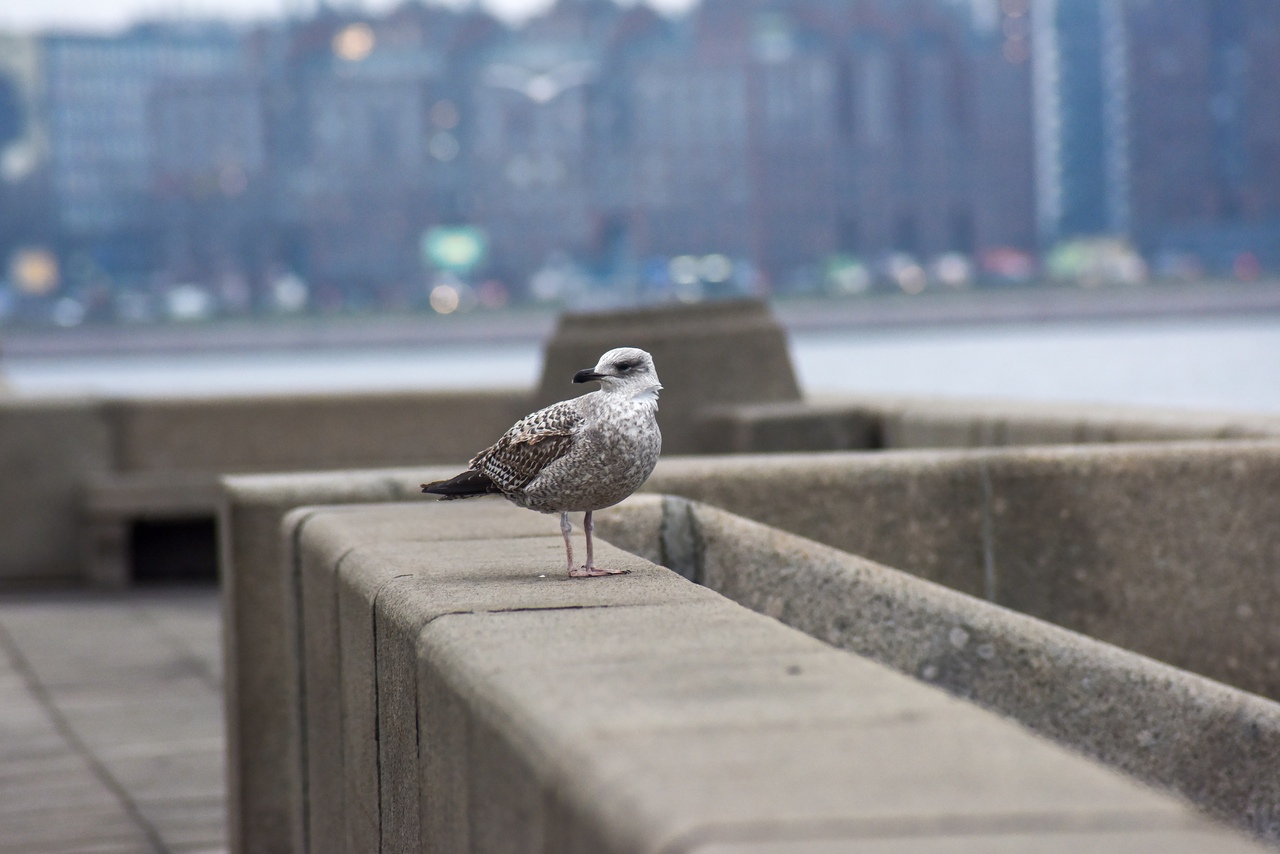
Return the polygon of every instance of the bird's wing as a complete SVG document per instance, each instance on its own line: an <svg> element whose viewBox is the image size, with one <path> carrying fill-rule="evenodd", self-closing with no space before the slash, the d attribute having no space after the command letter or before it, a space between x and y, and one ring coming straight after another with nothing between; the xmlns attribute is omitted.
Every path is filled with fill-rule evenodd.
<svg viewBox="0 0 1280 854"><path fill-rule="evenodd" d="M555 404L527 416L516 423L494 445L478 454L470 463L470 468L487 476L505 493L517 491L524 488L550 464L566 454L572 447L583 420L576 399Z"/></svg>

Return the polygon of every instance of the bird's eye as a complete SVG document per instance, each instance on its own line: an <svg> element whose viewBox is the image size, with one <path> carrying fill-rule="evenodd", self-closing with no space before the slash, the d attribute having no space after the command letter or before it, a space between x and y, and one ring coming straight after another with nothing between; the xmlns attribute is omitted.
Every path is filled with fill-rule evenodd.
<svg viewBox="0 0 1280 854"><path fill-rule="evenodd" d="M625 372L631 370L636 366L634 364L627 362L617 363L616 368L621 372Z"/></svg>

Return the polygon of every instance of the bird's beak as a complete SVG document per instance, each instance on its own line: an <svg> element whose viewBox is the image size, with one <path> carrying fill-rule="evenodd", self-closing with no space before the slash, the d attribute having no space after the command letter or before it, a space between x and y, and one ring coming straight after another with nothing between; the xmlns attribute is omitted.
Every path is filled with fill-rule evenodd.
<svg viewBox="0 0 1280 854"><path fill-rule="evenodd" d="M577 372L573 378L573 383L584 383L602 379L604 375L598 373L593 369L585 369Z"/></svg>

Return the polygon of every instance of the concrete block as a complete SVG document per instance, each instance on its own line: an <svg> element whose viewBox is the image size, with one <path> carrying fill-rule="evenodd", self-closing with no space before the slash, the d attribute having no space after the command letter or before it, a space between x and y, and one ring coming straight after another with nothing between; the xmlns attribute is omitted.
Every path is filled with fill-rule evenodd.
<svg viewBox="0 0 1280 854"><path fill-rule="evenodd" d="M865 406L838 404L827 405L807 401L708 407L696 415L695 428L698 451L702 453L723 454L853 450L871 450L880 448L882 413Z"/></svg>
<svg viewBox="0 0 1280 854"><path fill-rule="evenodd" d="M382 822L384 840L413 838L418 806L416 793L390 798L379 808L379 766L384 777L393 775L406 756L416 756L416 717L412 659L397 658L396 650L411 650L417 626L395 619L399 588L427 577L430 587L447 591L437 597L441 611L510 606L512 585L527 603L530 584L553 607L588 607L609 585L563 585L563 546L553 517L530 513L498 499L472 502L299 509L289 516L301 544L307 762L312 849L328 840L347 839L347 850L366 850ZM483 570L493 574L491 583L467 584L469 599L446 596L472 539L480 540L499 530L517 539ZM602 545L600 559L646 567L640 560ZM634 579L633 589L650 598L654 582ZM375 603L384 603L389 617L375 619ZM375 649L382 647L386 658L375 658ZM474 565L464 576L474 583Z"/></svg>
<svg viewBox="0 0 1280 854"><path fill-rule="evenodd" d="M1280 444L1219 443L1119 447L1102 454L1068 449L1030 451L991 458L985 464L991 488L990 549L997 579L995 602L1274 699L1280 699L1280 633L1270 628L1280 625L1280 540L1273 523L1280 515Z"/></svg>
<svg viewBox="0 0 1280 854"><path fill-rule="evenodd" d="M332 708L307 712L309 753L322 750L326 755L309 763L324 779L313 780L312 809L323 803L324 822L346 810L348 850L365 850L379 837L386 851L418 845L419 794L414 784L419 741L413 648L419 628L438 614L512 608L582 608L620 601L657 602L710 595L697 587L690 591L669 573L601 543L598 560L634 568L623 590L609 578L600 583L575 583L563 574L563 545L559 536L532 537L527 534L544 533L552 520L502 502L472 502L468 505L442 504L315 510L304 525L304 588L337 585L337 629L324 625L325 614L306 622L308 690L308 708L333 702L335 680L341 679L341 715L335 717ZM466 539L435 541L435 537L473 537L478 541L500 529L514 538L486 546L484 561L471 556L475 547ZM334 766L333 750L342 752L340 772ZM333 791L336 778L346 782L341 795ZM342 637L341 649L333 649L333 637ZM322 567L338 565L336 577ZM371 822L372 813L380 811L380 822ZM347 537L348 549L334 548ZM311 838L325 838L318 828Z"/></svg>
<svg viewBox="0 0 1280 854"><path fill-rule="evenodd" d="M1280 419L1249 414L1103 405L955 399L901 398L874 401L870 405L882 413L883 447L898 448L988 447L1152 441L1179 441L1213 439L1280 437ZM852 407L869 405L862 398L852 398L844 405Z"/></svg>
<svg viewBox="0 0 1280 854"><path fill-rule="evenodd" d="M416 789L420 799L417 827L419 849L428 854L450 854L457 851L471 851L470 796L473 789L471 767L467 759L472 748L470 726L465 704L431 668L418 668L415 654L416 718L417 759Z"/></svg>
<svg viewBox="0 0 1280 854"><path fill-rule="evenodd" d="M284 521L290 510L306 505L402 500L417 496L422 479L453 474L454 470L441 468L232 477L225 479L219 523L228 762L229 823L231 851L285 853L305 850L304 797L301 621L302 604L301 567L285 547L307 512Z"/></svg>
<svg viewBox="0 0 1280 854"><path fill-rule="evenodd" d="M84 479L109 469L114 465L111 435L98 403L76 398L46 400L9 397L0 401L0 506L0 541L5 544L0 553L0 583L73 581L80 577L85 545L85 531L80 510Z"/></svg>
<svg viewBox="0 0 1280 854"><path fill-rule="evenodd" d="M132 525L135 521L157 519L169 520L215 517L218 511L222 490L213 474L166 471L127 474L107 473L88 476L83 492L83 511L87 547L83 569L84 577L95 585L112 588L125 588L133 582L133 558L130 541Z"/></svg>
<svg viewBox="0 0 1280 854"><path fill-rule="evenodd" d="M1272 771L1280 761L1280 705L862 559L704 506L687 508L694 518L703 583L747 606L837 646L884 663L1020 721L1030 729L1119 768L1148 783L1176 791L1208 811L1254 833L1280 839L1280 824L1276 820L1280 789Z"/></svg>
<svg viewBox="0 0 1280 854"><path fill-rule="evenodd" d="M594 850L625 852L691 850L718 840L886 837L906 839L949 835L961 815L965 833L995 833L1016 825L1034 834L1078 830L1180 833L1187 830L1219 836L1178 804L1036 739L1017 727L859 658L847 656L763 618L712 601L683 605L448 615L427 624L420 637L421 678L435 696L449 691L466 716L473 736L446 741L454 749L465 743L469 753L453 760L467 768L471 832L494 813L476 805L516 799L504 819L513 834L538 833L479 845L473 834L470 850L570 850L540 842L596 840ZM477 731L495 734L507 744L503 778L477 777ZM542 806L505 788L511 779L542 786ZM450 728L431 721L438 704L426 703L420 711L430 733Z"/></svg>
<svg viewBox="0 0 1280 854"><path fill-rule="evenodd" d="M1280 445L1273 441L1222 441L966 451L925 451L662 460L644 490L686 496L952 587L1266 696L1280 698L1280 635L1262 627L1280 624L1280 541L1270 523L1280 509Z"/></svg>
<svg viewBox="0 0 1280 854"><path fill-rule="evenodd" d="M709 405L796 401L801 397L790 359L785 333L765 303L759 301L732 301L598 313L564 314L546 348L542 377L535 395L535 406L543 406L589 390L571 385L574 372L594 365L602 353L619 346L634 346L650 351L665 386L659 418L666 453L696 453L696 418L699 410Z"/></svg>
<svg viewBox="0 0 1280 854"><path fill-rule="evenodd" d="M593 513L595 538L606 541L623 550L662 566L673 568L663 549L663 528L668 515L664 509L665 496L635 494L618 505Z"/></svg>
<svg viewBox="0 0 1280 854"><path fill-rule="evenodd" d="M114 400L106 407L118 450L117 466L120 471L195 471L216 473L377 467L465 462L479 447L472 447L478 436L494 441L527 407L527 392L514 390L485 392L393 393Z"/></svg>
<svg viewBox="0 0 1280 854"><path fill-rule="evenodd" d="M903 569L970 594L983 596L988 582L984 556L984 492L981 469L975 457L954 452L910 451L887 453L802 454L662 459L643 491L683 496Z"/></svg>

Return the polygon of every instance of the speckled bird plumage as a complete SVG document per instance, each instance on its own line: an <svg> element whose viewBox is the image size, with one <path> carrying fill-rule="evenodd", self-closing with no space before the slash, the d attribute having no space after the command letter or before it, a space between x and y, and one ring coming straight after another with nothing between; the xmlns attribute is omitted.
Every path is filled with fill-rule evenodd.
<svg viewBox="0 0 1280 854"><path fill-rule="evenodd" d="M561 513L572 575L572 553L568 537L567 512L587 512L588 562L586 569L591 570L590 512L620 503L642 485L654 469L661 450L661 437L656 418L660 386L650 354L635 348L618 348L603 355L595 368L577 372L573 382L600 381L602 389L580 397L556 403L520 419L497 442L472 458L467 471L447 481L424 485L423 490L449 500L498 493L522 507L546 513Z"/></svg>
<svg viewBox="0 0 1280 854"><path fill-rule="evenodd" d="M661 439L655 416L657 408L656 396L638 402L602 390L544 408L518 421L497 443L474 457L468 467L489 477L505 496L522 507L549 513L594 510L614 505L633 493L651 474L660 453Z"/></svg>

